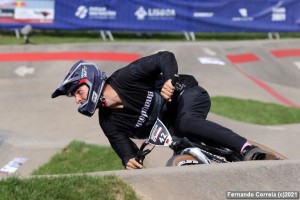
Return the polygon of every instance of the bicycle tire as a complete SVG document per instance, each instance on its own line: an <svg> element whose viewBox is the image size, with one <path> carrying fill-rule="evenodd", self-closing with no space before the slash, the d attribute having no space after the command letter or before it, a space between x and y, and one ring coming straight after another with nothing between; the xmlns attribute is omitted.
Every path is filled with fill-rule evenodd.
<svg viewBox="0 0 300 200"><path fill-rule="evenodd" d="M180 155L172 156L167 162L166 166L178 166L195 165L202 164L197 161L197 159L190 155L186 154L182 155ZM278 158L274 160L285 160L289 159L285 156L268 147L267 147L256 142L251 141L247 141L252 145L254 145L262 149L263 150L273 154ZM213 163L215 163L214 160Z"/></svg>
<svg viewBox="0 0 300 200"><path fill-rule="evenodd" d="M196 165L200 164L198 160L197 162L197 159L190 155L184 154L185 155L180 155L172 156L167 162L166 166L183 166L192 165Z"/></svg>
<svg viewBox="0 0 300 200"><path fill-rule="evenodd" d="M260 144L256 142L250 141L248 141L250 144L258 147L262 149L263 150L275 155L278 158L276 159L264 159L267 160L285 160L289 159L285 156L281 154L270 148Z"/></svg>

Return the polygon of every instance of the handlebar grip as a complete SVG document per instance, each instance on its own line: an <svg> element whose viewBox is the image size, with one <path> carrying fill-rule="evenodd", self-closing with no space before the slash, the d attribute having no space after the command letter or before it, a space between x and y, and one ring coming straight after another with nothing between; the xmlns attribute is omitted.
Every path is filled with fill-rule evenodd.
<svg viewBox="0 0 300 200"><path fill-rule="evenodd" d="M177 80L178 82L179 75L178 74L174 74L174 75L171 81L172 85L175 87Z"/></svg>

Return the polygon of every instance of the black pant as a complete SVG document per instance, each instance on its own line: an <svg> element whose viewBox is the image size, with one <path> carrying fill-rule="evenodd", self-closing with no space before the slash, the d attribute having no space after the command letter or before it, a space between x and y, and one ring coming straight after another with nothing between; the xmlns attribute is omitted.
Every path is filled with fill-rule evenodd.
<svg viewBox="0 0 300 200"><path fill-rule="evenodd" d="M199 86L195 86L184 91L177 101L176 104L176 113L172 116L177 116L173 120L172 127L175 132L174 134L180 137L184 136L190 139L195 138L204 142L205 143L209 144L211 143L218 144L231 149L234 151L239 152L244 144L247 140L231 130L220 125L216 123L206 120L211 104L209 94L205 90Z"/></svg>

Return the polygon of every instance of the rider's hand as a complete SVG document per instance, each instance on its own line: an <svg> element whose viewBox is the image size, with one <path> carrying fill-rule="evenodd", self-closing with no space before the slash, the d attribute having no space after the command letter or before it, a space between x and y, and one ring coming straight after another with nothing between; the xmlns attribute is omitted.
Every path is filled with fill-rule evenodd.
<svg viewBox="0 0 300 200"><path fill-rule="evenodd" d="M126 167L127 170L136 169L142 169L143 167L140 163L135 160L135 158L132 158L127 162Z"/></svg>
<svg viewBox="0 0 300 200"><path fill-rule="evenodd" d="M161 94L164 99L168 101L171 101L171 98L173 94L175 89L171 82L171 79L170 79L166 81L163 86L161 90Z"/></svg>

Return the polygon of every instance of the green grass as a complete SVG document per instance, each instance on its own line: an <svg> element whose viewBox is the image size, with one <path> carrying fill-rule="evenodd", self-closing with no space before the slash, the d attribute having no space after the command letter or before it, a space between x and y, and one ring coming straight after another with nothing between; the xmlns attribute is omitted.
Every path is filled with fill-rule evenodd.
<svg viewBox="0 0 300 200"><path fill-rule="evenodd" d="M16 200L18 199L23 200L76 200L99 200L97 199L110 200L120 199L129 200L135 200L139 199L131 187L116 177L111 175L102 177L82 175L83 176L71 176L49 177L38 177L22 179L12 177L0 181L0 200Z"/></svg>
<svg viewBox="0 0 300 200"><path fill-rule="evenodd" d="M74 173L81 173L101 171L114 170L120 170L125 168L116 154L111 147L104 147L96 145L91 144L87 144L81 141L73 141L60 152L53 156L50 161L46 164L40 167L36 170L31 173L34 175L63 174Z"/></svg>
<svg viewBox="0 0 300 200"><path fill-rule="evenodd" d="M104 42L101 37L99 31L75 31L53 30L34 30L30 37L30 43L35 44L48 44L71 43L99 43ZM139 35L133 32L112 32L113 36L116 42L159 42L186 41L183 33L159 33L155 32L150 35L143 33ZM264 39L268 39L267 33L195 33L196 41L228 41L247 40ZM16 39L15 32L13 31L8 31L0 30L0 45L5 45L14 44L16 45L25 43L21 36L21 39ZM300 38L300 33L280 33L280 38Z"/></svg>
<svg viewBox="0 0 300 200"><path fill-rule="evenodd" d="M227 97L223 97L217 96L219 97L211 97L212 101L212 105L211 112L215 113L222 116L236 120L256 124L266 125L289 124L296 123L300 123L300 108L294 108L280 105L272 103L267 103L251 100L244 100L233 98Z"/></svg>
<svg viewBox="0 0 300 200"><path fill-rule="evenodd" d="M118 199L135 200L139 199L133 189L124 182L113 175L102 176L72 175L66 176L33 176L29 178L22 179L17 177L11 177L6 179L0 180L0 200L23 199L37 200L76 199L84 200L87 199L112 199L110 200ZM49 162L42 166L32 172L32 175L47 175L94 172L100 171L124 169L123 165L111 147L104 147L92 144L87 144L81 141L73 141L51 158Z"/></svg>

